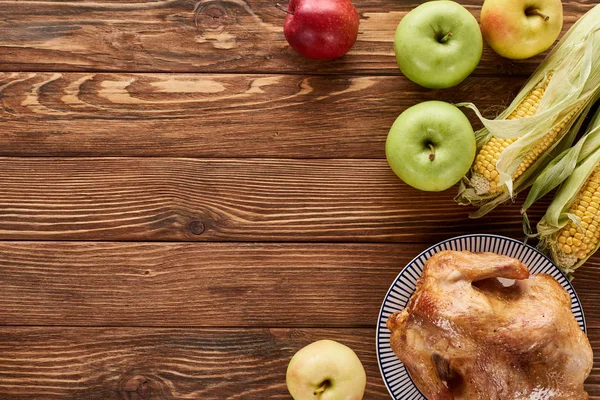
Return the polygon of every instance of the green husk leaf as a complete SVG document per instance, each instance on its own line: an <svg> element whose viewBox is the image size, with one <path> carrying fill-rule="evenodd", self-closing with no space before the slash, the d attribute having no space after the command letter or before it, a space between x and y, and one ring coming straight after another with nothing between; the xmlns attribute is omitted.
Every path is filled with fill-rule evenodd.
<svg viewBox="0 0 600 400"><path fill-rule="evenodd" d="M523 214L523 222L522 220L523 227L523 231L525 234L525 243L523 244L526 244L527 239L534 237L537 237L537 234L534 233L532 228L528 217L527 214Z"/></svg>
<svg viewBox="0 0 600 400"><path fill-rule="evenodd" d="M566 179L567 179L577 164L579 153L584 142L580 141L573 147L564 152L550 163L537 178L534 183L522 208L521 213L524 214L535 202L558 186Z"/></svg>
<svg viewBox="0 0 600 400"><path fill-rule="evenodd" d="M538 233L540 237L552 235L567 224L569 220L567 211L579 194L583 186L600 161L600 150L585 159L580 165L575 168L559 189L541 221L538 224Z"/></svg>
<svg viewBox="0 0 600 400"><path fill-rule="evenodd" d="M600 148L600 126L595 125L600 121L600 109L595 115L588 130L576 145L566 150L551 161L535 180L521 211L524 214L539 199L557 187L568 178L576 167L578 163L592 154ZM585 119L581 117L577 128L574 127L573 131L578 131L581 123Z"/></svg>

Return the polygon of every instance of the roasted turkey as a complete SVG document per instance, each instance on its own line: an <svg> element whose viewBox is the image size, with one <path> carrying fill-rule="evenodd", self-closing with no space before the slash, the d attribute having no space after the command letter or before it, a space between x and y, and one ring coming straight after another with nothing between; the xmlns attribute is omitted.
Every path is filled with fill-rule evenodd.
<svg viewBox="0 0 600 400"><path fill-rule="evenodd" d="M468 400L514 400L588 399L583 383L592 369L593 356L590 344L571 311L569 295L554 278L546 274L530 275L527 267L516 259L492 253L478 253L451 251L443 251L432 256L426 263L415 292L404 310L393 314L387 319L387 326L391 333L391 347L407 368L417 386L429 400L463 399ZM511 287L498 281L498 277L515 280Z"/></svg>

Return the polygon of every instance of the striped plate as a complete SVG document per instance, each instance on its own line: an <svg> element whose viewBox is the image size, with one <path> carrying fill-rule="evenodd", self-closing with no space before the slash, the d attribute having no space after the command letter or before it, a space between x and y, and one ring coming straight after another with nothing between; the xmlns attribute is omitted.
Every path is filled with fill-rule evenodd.
<svg viewBox="0 0 600 400"><path fill-rule="evenodd" d="M516 258L528 266L532 273L546 273L551 275L567 290L571 297L571 307L577 321L585 333L586 329L584 315L579 300L571 284L558 268L546 257L534 248L516 240L497 235L483 234L475 234L456 237L442 242L431 247L420 254L409 263L400 273L386 294L379 314L376 341L378 363L382 376L387 388L393 399L398 400L420 400L425 398L415 385L401 361L394 354L389 343L390 333L386 326L386 320L393 312L402 310L407 304L416 287L416 280L421 275L423 267L427 259L437 252L444 250L464 250L476 252L492 252Z"/></svg>

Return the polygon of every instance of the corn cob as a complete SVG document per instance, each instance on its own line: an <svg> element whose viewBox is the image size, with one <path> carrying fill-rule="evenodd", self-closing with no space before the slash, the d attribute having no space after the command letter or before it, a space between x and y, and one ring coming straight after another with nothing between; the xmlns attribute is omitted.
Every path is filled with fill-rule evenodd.
<svg viewBox="0 0 600 400"><path fill-rule="evenodd" d="M477 186L477 194L495 193L500 189L499 182L499 174L496 168L496 164L502 151L517 140L519 138L508 138L504 139L493 136L480 150L476 157L473 169L476 175L473 179L481 181ZM521 101L516 109L512 111L506 120L511 120L535 115L539 104L552 77L553 72L551 71L546 78ZM521 175L527 167L531 165L540 154L549 147L553 131L548 134L549 140L541 141L539 146L535 147L521 164L512 179L515 179Z"/></svg>
<svg viewBox="0 0 600 400"><path fill-rule="evenodd" d="M523 212L536 201L556 187L561 185L544 216L537 225L540 246L549 250L557 265L570 274L594 253L600 245L600 109L593 118L587 131L577 144L562 153L540 173L526 199Z"/></svg>
<svg viewBox="0 0 600 400"><path fill-rule="evenodd" d="M474 109L485 126L475 133L479 150L470 173L463 178L456 201L461 205L471 204L480 208L470 216L477 217L484 215L500 204L513 198L516 194L530 186L540 172L554 157L572 145L576 132L572 127L581 124L584 114L589 111L592 100L600 89L600 6L596 6L576 23L547 57L508 108L494 120L484 119L473 104L459 104Z"/></svg>
<svg viewBox="0 0 600 400"><path fill-rule="evenodd" d="M521 137L505 138L499 138L493 135L489 141L482 146L474 161L470 183L478 196L492 196L501 193L503 188L499 181L500 176L496 166L500 156L509 146L518 141ZM530 145L528 150L523 156L521 161L512 176L513 182L519 178L565 136L574 121L580 114L587 102L581 102L564 115L558 117L557 121L549 131ZM553 76L553 71L550 71L544 80L539 83L519 104L509 115L505 120L515 120L536 115L538 107ZM564 144L570 145L570 142Z"/></svg>
<svg viewBox="0 0 600 400"><path fill-rule="evenodd" d="M600 239L600 231L599 227L600 219L600 168L596 167L586 182L583 189L577 199L570 207L569 212L577 217L579 221L577 225L573 220L569 220L566 226L559 230L556 235L557 257L559 264L566 268L571 268L580 260L585 259L595 247Z"/></svg>
<svg viewBox="0 0 600 400"><path fill-rule="evenodd" d="M471 179L475 179L477 194L483 195L489 193L494 194L499 192L502 188L499 184L499 174L495 167L502 151L519 139L517 138L503 139L493 138L482 149L476 158L476 162L473 168L475 176ZM578 114L582 108L580 104L562 118L559 123L555 126L542 138L536 141L520 163L516 171L512 176L512 180L516 180L524 174L545 152L559 141L568 131L567 126ZM480 176L484 176L485 182L481 182Z"/></svg>

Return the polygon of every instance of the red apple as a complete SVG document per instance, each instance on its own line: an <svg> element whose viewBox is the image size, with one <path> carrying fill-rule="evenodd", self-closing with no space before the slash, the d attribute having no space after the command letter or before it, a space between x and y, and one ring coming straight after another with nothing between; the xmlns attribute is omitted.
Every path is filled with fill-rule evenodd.
<svg viewBox="0 0 600 400"><path fill-rule="evenodd" d="M316 59L334 59L342 56L347 53L357 40L359 17L357 12L350 0L290 0L288 7L284 28L284 34L291 47L300 54L306 57Z"/></svg>
<svg viewBox="0 0 600 400"><path fill-rule="evenodd" d="M536 55L546 50L555 42L561 31L563 23L563 10L561 0L485 0L481 12L481 28L483 36L492 49L502 56L511 59L525 59Z"/></svg>

